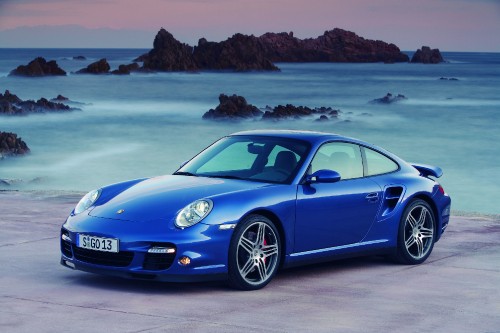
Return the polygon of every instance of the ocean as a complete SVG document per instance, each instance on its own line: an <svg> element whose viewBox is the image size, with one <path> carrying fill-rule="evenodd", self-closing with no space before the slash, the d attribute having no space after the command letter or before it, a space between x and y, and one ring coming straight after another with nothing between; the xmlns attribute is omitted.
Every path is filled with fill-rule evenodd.
<svg viewBox="0 0 500 333"><path fill-rule="evenodd" d="M500 53L473 53L443 52L446 63L431 65L403 63L394 64L296 63L278 63L281 72L254 72L244 73L222 72L133 74L128 76L102 75L78 75L72 73L101 58L106 58L113 69L148 51L136 49L0 49L0 92L8 90L22 99L54 98L59 94L68 97L79 111L56 114L41 114L18 117L0 117L0 131L16 132L32 150L26 157L0 159L0 179L8 180L12 185L0 185L0 190L33 191L50 194L81 193L108 184L126 180L171 173L183 162L220 137L240 130L259 129L288 129L325 131L358 138L388 149L408 161L441 166L445 174L439 181L452 198L452 207L455 214L500 214L500 58ZM218 97L220 93L241 95L258 108L288 104L339 109L341 113L338 119L318 123L312 119L272 121L248 120L237 122L214 122L201 119L204 113L218 104ZM51 77L35 78L9 77L8 73L19 65L26 64L38 55L55 61L70 74L65 77ZM405 95L408 99L392 104L371 104L371 100L385 96L388 92ZM87 60L73 60L74 56L85 56ZM454 78L458 80L443 80L439 78Z"/></svg>

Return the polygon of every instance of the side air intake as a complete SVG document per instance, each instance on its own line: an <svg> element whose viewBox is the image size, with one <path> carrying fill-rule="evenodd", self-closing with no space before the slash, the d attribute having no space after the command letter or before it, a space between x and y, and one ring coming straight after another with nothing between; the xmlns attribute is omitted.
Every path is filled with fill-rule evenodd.
<svg viewBox="0 0 500 333"><path fill-rule="evenodd" d="M385 216L389 214L395 209L403 194L404 190L405 189L401 186L390 186L385 189L384 194L383 208L382 212L382 216Z"/></svg>

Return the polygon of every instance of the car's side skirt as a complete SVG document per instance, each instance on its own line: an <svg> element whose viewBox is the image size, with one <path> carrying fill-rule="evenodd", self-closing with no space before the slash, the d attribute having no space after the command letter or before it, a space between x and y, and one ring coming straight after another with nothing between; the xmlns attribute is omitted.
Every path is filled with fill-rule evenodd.
<svg viewBox="0 0 500 333"><path fill-rule="evenodd" d="M334 247L326 248L294 253L285 256L284 264L283 267L291 267L306 264L350 257L368 255L377 255L391 252L393 250L389 243L389 239L379 239L381 240L376 240L343 245Z"/></svg>

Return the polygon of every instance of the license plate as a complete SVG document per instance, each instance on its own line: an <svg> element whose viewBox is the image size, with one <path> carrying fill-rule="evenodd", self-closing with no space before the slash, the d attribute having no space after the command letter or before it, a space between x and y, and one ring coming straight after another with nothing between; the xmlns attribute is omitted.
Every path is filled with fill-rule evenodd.
<svg viewBox="0 0 500 333"><path fill-rule="evenodd" d="M108 252L115 252L115 253L119 252L119 243L118 239L115 239L100 237L78 234L78 238L77 245L78 247L92 250Z"/></svg>

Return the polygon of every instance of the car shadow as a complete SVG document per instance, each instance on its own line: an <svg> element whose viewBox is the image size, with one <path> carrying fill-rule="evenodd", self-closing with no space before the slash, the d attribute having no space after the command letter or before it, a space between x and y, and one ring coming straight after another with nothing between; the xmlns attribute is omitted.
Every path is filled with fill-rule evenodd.
<svg viewBox="0 0 500 333"><path fill-rule="evenodd" d="M141 294L156 294L160 293L171 294L181 293L186 294L194 293L199 294L207 293L215 291L224 292L233 292L238 291L229 287L226 281L193 282L179 283L175 283L150 280L128 279L81 272L73 272L73 274L66 276L68 282L92 288L136 293ZM383 266L391 266L396 265L383 256L371 256L337 260L291 268L284 269L280 270L274 279L274 283L267 287L268 288L278 284L280 280L284 282L298 279L305 280L315 278L322 275L333 275L343 273L353 270L364 269L368 270Z"/></svg>

